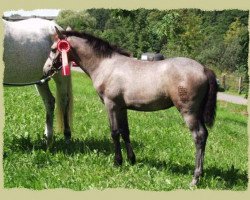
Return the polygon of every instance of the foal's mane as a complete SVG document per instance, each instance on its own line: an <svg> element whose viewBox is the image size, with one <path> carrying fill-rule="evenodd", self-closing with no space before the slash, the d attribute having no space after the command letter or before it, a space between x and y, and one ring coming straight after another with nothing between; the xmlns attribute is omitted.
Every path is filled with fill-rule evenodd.
<svg viewBox="0 0 250 200"><path fill-rule="evenodd" d="M118 53L125 56L130 57L131 55L131 54L115 45L113 45L108 42L104 40L89 34L84 32L70 31L62 31L62 34L66 36L66 37L71 36L73 36L81 38L86 39L88 43L94 50L98 56L105 57L111 57L113 53Z"/></svg>

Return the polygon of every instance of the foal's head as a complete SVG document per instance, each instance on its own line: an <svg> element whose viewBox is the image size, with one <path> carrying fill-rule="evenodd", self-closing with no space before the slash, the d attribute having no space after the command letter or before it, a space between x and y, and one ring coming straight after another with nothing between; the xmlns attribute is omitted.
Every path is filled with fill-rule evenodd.
<svg viewBox="0 0 250 200"><path fill-rule="evenodd" d="M54 42L51 47L51 51L49 57L45 63L44 70L45 74L49 74L48 72L61 66L62 62L61 61L61 55L57 48L59 40L67 40L70 44L71 47L68 53L68 58L69 62L73 61L80 66L85 66L84 67L90 68L97 65L98 61L104 58L108 58L112 57L116 53L130 58L131 54L116 46L111 44L108 42L96 37L86 33L73 31L64 31L60 32L55 26L57 34L54 38Z"/></svg>
<svg viewBox="0 0 250 200"><path fill-rule="evenodd" d="M62 40L67 41L66 35L65 37L55 26L55 28L57 33L53 36L53 43L51 47L51 50L47 59L44 65L43 70L45 75L50 75L56 71L59 71L62 65L62 55L60 51L59 50L58 45ZM77 55L74 50L70 47L68 52L67 54L68 60L69 62L73 61L77 62L77 64L79 63L79 59ZM69 46L71 45L67 42L66 42Z"/></svg>

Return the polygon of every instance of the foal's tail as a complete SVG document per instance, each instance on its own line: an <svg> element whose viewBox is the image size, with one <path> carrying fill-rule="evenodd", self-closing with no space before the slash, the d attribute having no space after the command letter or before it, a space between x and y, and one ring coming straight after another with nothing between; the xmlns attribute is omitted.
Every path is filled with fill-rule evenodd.
<svg viewBox="0 0 250 200"><path fill-rule="evenodd" d="M208 127L212 127L214 123L216 112L216 104L217 96L218 84L217 86L216 76L213 71L207 68L205 68L204 71L208 79L208 87L206 95L204 100L203 109L203 118L205 123Z"/></svg>
<svg viewBox="0 0 250 200"><path fill-rule="evenodd" d="M64 122L65 124L64 113L66 112L67 119L69 127L72 129L72 124L73 120L72 116L73 112L73 103L72 84L72 80L71 75L63 80L63 82L59 82L57 85L56 96L56 103L57 107L56 112L56 120L57 118L56 131L59 132L64 132L65 126Z"/></svg>

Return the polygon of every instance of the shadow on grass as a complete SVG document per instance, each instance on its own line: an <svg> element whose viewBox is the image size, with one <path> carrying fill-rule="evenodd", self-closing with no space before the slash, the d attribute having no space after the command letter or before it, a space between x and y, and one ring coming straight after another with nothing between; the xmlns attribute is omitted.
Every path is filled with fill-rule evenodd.
<svg viewBox="0 0 250 200"><path fill-rule="evenodd" d="M241 120L234 118L236 119L233 119L228 117L224 117L220 120L225 122L225 124L235 123L233 124L244 127L247 127L247 120L243 122L244 121L239 121Z"/></svg>
<svg viewBox="0 0 250 200"><path fill-rule="evenodd" d="M100 152L106 155L113 153L113 145L111 140L105 139L98 140L93 138L88 139L82 140L77 139L73 139L68 145L63 138L54 142L52 148L50 148L50 152L55 154L58 152L62 152L68 155L72 155L78 153L88 153L94 151Z"/></svg>
<svg viewBox="0 0 250 200"><path fill-rule="evenodd" d="M248 172L244 170L244 171L237 169L232 166L228 169L221 169L214 166L212 167L208 167L208 169L205 169L205 174L203 180L204 185L205 183L205 179L207 178L212 179L210 178L217 179L219 182L220 180L224 181L224 186L225 184L226 189L231 189L235 186L241 184L239 185L244 186L245 189L247 189L248 181Z"/></svg>
<svg viewBox="0 0 250 200"><path fill-rule="evenodd" d="M213 187L213 180L215 180L218 184L223 186L222 188L220 187L217 189L231 189L237 186L247 189L248 180L248 176L247 171L243 171L233 167L226 169L219 168L215 166L209 166L204 168L204 176L201 180L200 184L198 188L209 188ZM52 154L63 153L70 156L79 153L89 153L95 151L99 152L105 155L109 155L114 153L112 141L108 139L103 139L97 140L93 138L89 138L84 140L73 139L70 144L67 144L64 139L58 139L54 142L53 147L49 150ZM138 162L149 167L149 168L154 167L158 170L166 170L173 174L188 176L192 177L194 169L194 165L188 164L180 164L175 161L160 161L156 159L146 158L142 159L138 159ZM8 156L7 153L18 151L22 151L24 153L30 153L35 150L36 151L42 150L46 151L46 145L44 140L38 139L34 141L28 137L14 138L10 145L7 146L7 152L4 153L4 158ZM134 141L132 143L135 148L142 145Z"/></svg>
<svg viewBox="0 0 250 200"><path fill-rule="evenodd" d="M198 184L198 188L202 188L211 187L210 182L211 184L211 180L217 180L217 182L224 182L220 185L223 185L223 189L231 189L239 185L244 188L247 189L248 181L248 175L247 171L243 171L236 168L235 169L233 165L230 168L226 169L222 169L215 166L211 166L207 167L204 168L204 175L199 185ZM194 170L194 165L187 164L183 164L183 165L175 163L174 161L169 161L169 162L153 160L146 159L139 161L146 165L157 168L158 170L162 170L166 169L170 172L174 174L183 175L191 175L192 177ZM191 177L190 180L191 182Z"/></svg>
<svg viewBox="0 0 250 200"><path fill-rule="evenodd" d="M105 155L115 154L114 153L113 141L107 138L98 140L98 139L93 138L89 138L84 140L76 139L72 139L70 143L66 143L64 139L56 139L53 143L52 147L48 149L47 149L45 140L41 138L32 141L30 137L21 137L19 138L14 138L11 143L11 145L8 145L7 149L9 149L8 152L20 151L26 153L30 153L34 151L40 150L47 151L47 150L53 154L60 153L58 152L63 153L69 155L73 155L79 153L89 153L95 151L102 153ZM132 145L136 148L138 145L138 143L134 141ZM124 145L121 147L125 149ZM6 155L4 154L4 156L8 156ZM120 143L123 144L123 142Z"/></svg>

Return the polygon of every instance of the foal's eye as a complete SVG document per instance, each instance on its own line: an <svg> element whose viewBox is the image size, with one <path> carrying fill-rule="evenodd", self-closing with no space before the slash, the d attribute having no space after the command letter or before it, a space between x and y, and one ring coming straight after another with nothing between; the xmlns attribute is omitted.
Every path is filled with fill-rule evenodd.
<svg viewBox="0 0 250 200"><path fill-rule="evenodd" d="M56 49L51 49L52 54L53 53L56 53L57 49L55 48Z"/></svg>

